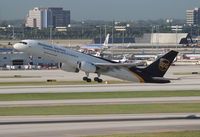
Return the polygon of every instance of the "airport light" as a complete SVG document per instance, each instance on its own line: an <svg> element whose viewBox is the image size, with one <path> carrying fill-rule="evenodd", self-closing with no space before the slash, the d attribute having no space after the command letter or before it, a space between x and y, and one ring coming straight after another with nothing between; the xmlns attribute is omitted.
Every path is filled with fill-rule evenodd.
<svg viewBox="0 0 200 137"><path fill-rule="evenodd" d="M52 44L53 43L52 40L52 33L53 23L53 19L52 10L50 8L51 21L51 25L49 25L49 30L50 28L49 34L50 32L49 37L50 40Z"/></svg>
<svg viewBox="0 0 200 137"><path fill-rule="evenodd" d="M153 39L153 35L155 26L153 24L152 26L151 35L151 44L153 44L153 40L152 39Z"/></svg>
<svg viewBox="0 0 200 137"><path fill-rule="evenodd" d="M71 40L70 42L71 36L69 39L69 45L71 48ZM68 28L70 29L71 28L71 24L68 24Z"/></svg>
<svg viewBox="0 0 200 137"><path fill-rule="evenodd" d="M84 23L86 22L82 21L81 24L81 38L83 38L83 31Z"/></svg>
<svg viewBox="0 0 200 137"><path fill-rule="evenodd" d="M178 25L176 25L176 49L177 47L177 35L178 29Z"/></svg>
<svg viewBox="0 0 200 137"><path fill-rule="evenodd" d="M102 38L101 34L102 36L101 31L101 26L97 26L95 27L99 28L99 32L100 44L102 43Z"/></svg>
<svg viewBox="0 0 200 137"><path fill-rule="evenodd" d="M14 26L15 25L8 25L8 28L12 28L12 39L15 39L15 30L13 29L15 29Z"/></svg>
<svg viewBox="0 0 200 137"><path fill-rule="evenodd" d="M50 28L50 30L49 34L50 32L49 37L50 41L52 42L52 27L54 26L50 25L49 30Z"/></svg>
<svg viewBox="0 0 200 137"><path fill-rule="evenodd" d="M105 27L105 37L106 39L107 31L107 30L106 23L104 27Z"/></svg>
<svg viewBox="0 0 200 137"><path fill-rule="evenodd" d="M200 34L199 28L199 24L198 27L197 32L198 30L197 34L198 32L197 37L197 46L199 46L199 32Z"/></svg>
<svg viewBox="0 0 200 137"><path fill-rule="evenodd" d="M114 33L114 27L112 25L112 43L113 45Z"/></svg>

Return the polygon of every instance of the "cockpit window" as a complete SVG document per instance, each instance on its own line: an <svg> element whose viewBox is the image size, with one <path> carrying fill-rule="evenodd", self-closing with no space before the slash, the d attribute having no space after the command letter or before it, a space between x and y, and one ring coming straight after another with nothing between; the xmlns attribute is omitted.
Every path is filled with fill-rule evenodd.
<svg viewBox="0 0 200 137"><path fill-rule="evenodd" d="M19 42L20 43L27 45L27 42L21 42L23 41Z"/></svg>

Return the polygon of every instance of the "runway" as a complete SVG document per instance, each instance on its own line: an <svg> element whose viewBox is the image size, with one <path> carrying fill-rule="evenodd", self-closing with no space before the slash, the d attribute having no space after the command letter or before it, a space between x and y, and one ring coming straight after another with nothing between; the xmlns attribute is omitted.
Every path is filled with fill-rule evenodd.
<svg viewBox="0 0 200 137"><path fill-rule="evenodd" d="M20 82L27 81L25 82L36 81L45 81L48 79L55 79L58 81L81 81L83 76L85 76L85 73L81 71L78 73L73 73L67 72L60 70L9 70L5 71L1 70L0 73L0 82ZM200 65L194 65L190 66L171 66L167 72L165 76L167 78L174 78L176 79L184 77L188 78L188 76L190 77L199 79L199 75L174 75L174 73L194 72L200 72ZM101 78L105 81L113 80L117 81L121 81L121 80L111 77L102 75ZM96 78L96 74L92 74L91 72L90 77L92 80L95 76Z"/></svg>
<svg viewBox="0 0 200 137"><path fill-rule="evenodd" d="M199 103L200 101L200 97L153 97L149 98L124 98L98 99L78 99L60 100L40 100L22 101L0 101L0 107L15 107L40 106L51 106L70 105L97 105L116 104L146 104L171 103Z"/></svg>
<svg viewBox="0 0 200 137"><path fill-rule="evenodd" d="M124 133L156 132L169 131L200 130L200 113L163 114L157 113L159 114L148 114L120 115L102 115L58 116L0 116L0 136L5 137L47 137L75 137L91 135L113 134ZM105 92L128 91L149 91L149 92L157 90L161 91L184 90L200 90L200 75L174 75L174 73L181 72L187 72L198 71L200 67L198 66L171 66L165 77L175 79L170 82L172 83L164 84L136 83L113 84L69 85L47 85L29 86L25 85L21 86L0 86L0 94L29 93L60 93L83 92ZM45 100L11 101L0 101L0 107L44 106L71 105L89 105L93 104L97 105L106 104L141 104L164 103L200 103L200 97L196 96L197 97L164 97L132 98L88 99L57 100ZM57 81L70 80L81 80L84 75L82 72L77 74L64 72L60 70L38 70L36 71L31 70L27 71L0 71L0 82L12 82L35 81L45 81L48 79L56 79ZM101 76L105 80L118 80L110 77ZM13 77L13 75L19 75L24 77ZM97 75L89 75L93 77Z"/></svg>
<svg viewBox="0 0 200 137"><path fill-rule="evenodd" d="M156 91L154 90L165 91L184 90L200 90L200 80L189 83L184 82L182 83L178 83L160 84L156 84L140 83L120 84L106 84L78 85L60 85L40 86L1 86L0 89L0 94L4 94L21 93L61 93L80 92L107 92L126 91Z"/></svg>
<svg viewBox="0 0 200 137"><path fill-rule="evenodd" d="M102 92L125 91L144 91L167 90L200 90L200 77L198 74L194 75L192 75L192 73L189 75L181 74L183 75L174 75L174 73L195 72L197 72L200 70L200 66L198 65L194 65L196 66L171 66L165 77L170 78L172 78L171 83L165 84L160 84L140 83L136 83L114 84L97 84L75 85L52 85L46 86L48 85L38 86L1 86L0 89L0 94L11 93L45 93L66 92ZM0 71L0 76L3 78L0 78L0 82L19 82L26 81L24 82L31 81L43 81L43 82L49 79L54 79L58 81L62 81L63 80L68 81L72 80L73 81L80 81L85 74L83 72L77 73L72 73L66 72L59 70L31 70L23 71L25 70L21 70L17 71ZM111 77L103 76L101 77L105 80L116 80L120 82L119 80ZM95 74L91 74L90 76L91 78L96 76ZM21 77L12 77L14 76L18 75L16 76L23 76Z"/></svg>
<svg viewBox="0 0 200 137"><path fill-rule="evenodd" d="M13 136L17 137L21 137L25 135L31 137L36 137L34 136L43 137L74 137L92 135L127 133L153 132L172 131L195 130L199 130L200 122L200 118L198 113L196 116L190 116L193 114L144 114L140 115L138 114L136 115L104 115L98 116L94 115L88 116L68 116L70 117L62 116L46 116L40 117L42 116L31 117L33 116L25 117L9 117L0 117L1 122L0 125L0 136L4 136L9 137Z"/></svg>

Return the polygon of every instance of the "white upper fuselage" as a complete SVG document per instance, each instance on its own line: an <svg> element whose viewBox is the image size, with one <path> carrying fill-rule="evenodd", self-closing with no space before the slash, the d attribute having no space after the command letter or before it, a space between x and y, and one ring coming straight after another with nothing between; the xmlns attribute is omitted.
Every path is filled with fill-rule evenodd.
<svg viewBox="0 0 200 137"><path fill-rule="evenodd" d="M34 56L34 55L39 56L59 62L65 63L67 65L71 66L75 68L77 67L78 62L87 62L92 64L99 63L114 63L112 64L116 63L99 57L97 57L83 53L70 49L59 46L48 44L45 43L40 41L34 40L23 40L20 42L15 44L14 47L16 49L24 52ZM96 73L107 75L117 78L130 81L141 82L141 79L135 74L125 67L118 67L120 68L115 68L104 71L98 69Z"/></svg>

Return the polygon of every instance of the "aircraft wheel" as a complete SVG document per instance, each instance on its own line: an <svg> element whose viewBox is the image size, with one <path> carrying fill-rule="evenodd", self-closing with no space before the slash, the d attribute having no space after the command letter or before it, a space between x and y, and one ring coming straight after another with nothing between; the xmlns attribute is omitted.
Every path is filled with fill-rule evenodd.
<svg viewBox="0 0 200 137"><path fill-rule="evenodd" d="M89 78L88 77L86 81L88 82L91 82L91 79Z"/></svg>
<svg viewBox="0 0 200 137"><path fill-rule="evenodd" d="M98 82L99 78L97 76L96 78L95 76L94 81Z"/></svg>
<svg viewBox="0 0 200 137"><path fill-rule="evenodd" d="M83 80L86 81L87 81L88 78L87 77L83 77Z"/></svg>
<svg viewBox="0 0 200 137"><path fill-rule="evenodd" d="M104 81L102 79L98 79L98 83L102 83Z"/></svg>

